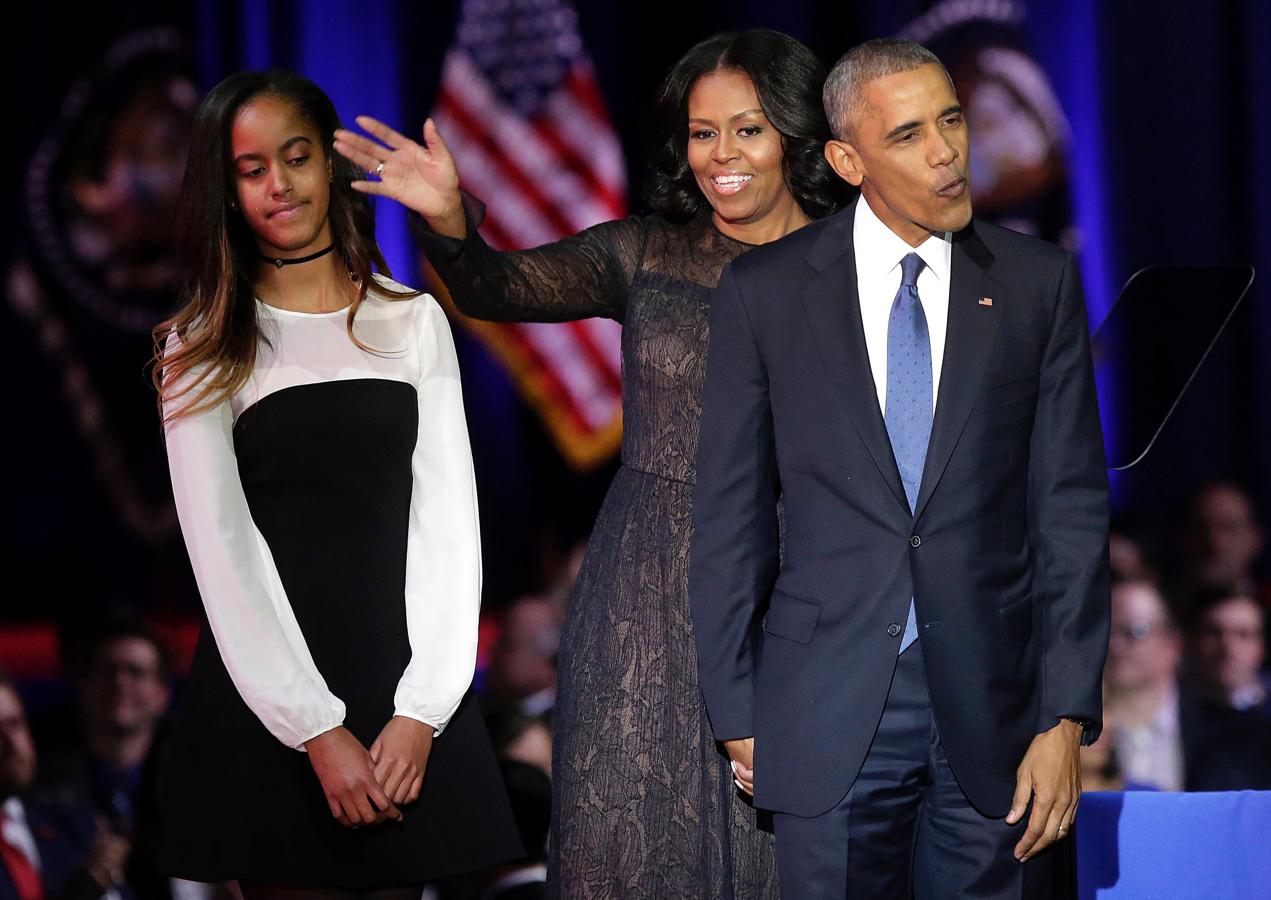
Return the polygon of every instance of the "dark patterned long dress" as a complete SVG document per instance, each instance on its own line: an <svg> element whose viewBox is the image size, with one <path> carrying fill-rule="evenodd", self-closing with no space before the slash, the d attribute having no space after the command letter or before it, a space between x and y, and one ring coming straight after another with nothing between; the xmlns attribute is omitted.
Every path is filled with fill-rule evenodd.
<svg viewBox="0 0 1271 900"><path fill-rule="evenodd" d="M475 232L481 208L469 202L469 236L463 241L437 236L415 219L415 234L464 314L499 321L560 321L602 316L622 322L623 417L622 462L600 511L566 617L560 651L553 759L553 799L549 893L572 898L762 898L778 896L771 830L758 824L756 812L736 789L726 756L715 742L700 695L687 589L694 465L708 335L709 298L724 266L749 246L722 235L704 214L681 226L652 216L601 224L563 241L530 251L495 253Z"/></svg>

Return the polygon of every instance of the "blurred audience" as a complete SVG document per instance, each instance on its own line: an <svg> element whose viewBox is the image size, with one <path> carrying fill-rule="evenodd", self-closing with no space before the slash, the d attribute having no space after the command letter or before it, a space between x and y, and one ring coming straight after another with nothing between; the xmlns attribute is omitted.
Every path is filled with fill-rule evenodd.
<svg viewBox="0 0 1271 900"><path fill-rule="evenodd" d="M1120 530L1114 526L1109 536L1109 558L1113 581L1145 581L1158 584L1159 578L1140 542L1124 530Z"/></svg>
<svg viewBox="0 0 1271 900"><path fill-rule="evenodd" d="M1081 748L1079 759L1081 787L1083 791L1120 791L1124 789L1124 784L1120 774L1119 765L1112 744L1112 729L1106 726L1096 743Z"/></svg>
<svg viewBox="0 0 1271 900"><path fill-rule="evenodd" d="M1163 596L1154 585L1146 581L1122 581L1112 589L1111 629L1104 685L1105 740L1109 741L1126 788L1181 790L1184 784L1184 761L1178 676L1182 653L1182 641Z"/></svg>
<svg viewBox="0 0 1271 900"><path fill-rule="evenodd" d="M75 900L107 897L113 900L133 896L122 884L129 851L129 841L101 822L95 822L91 809L84 806L66 806L38 798L32 794L37 766L37 755L22 701L10 679L0 674L0 882L0 900Z"/></svg>
<svg viewBox="0 0 1271 900"><path fill-rule="evenodd" d="M574 544L564 556L554 577L544 592L545 599L557 608L562 618L568 607L570 599L588 548L588 540L583 540Z"/></svg>
<svg viewBox="0 0 1271 900"><path fill-rule="evenodd" d="M551 810L551 785L549 776L536 767L505 758L501 766L513 813L527 856L520 861L500 867L492 876L490 883L481 895L481 900L537 900L546 896L546 859Z"/></svg>
<svg viewBox="0 0 1271 900"><path fill-rule="evenodd" d="M1199 696L1220 708L1271 718L1271 677L1262 670L1265 660L1265 613L1256 600L1243 591L1217 589L1198 602L1188 637L1190 674Z"/></svg>
<svg viewBox="0 0 1271 900"><path fill-rule="evenodd" d="M76 726L68 743L49 756L42 781L49 789L58 791L69 802L90 804L117 829L128 834L133 827L143 774L171 696L166 649L157 636L137 618L117 614L90 631L83 641L69 643L66 656L76 688L77 706Z"/></svg>
<svg viewBox="0 0 1271 900"><path fill-rule="evenodd" d="M487 712L486 720L492 743L499 758L534 766L551 777L552 732L545 716L530 716L516 711L504 710Z"/></svg>
<svg viewBox="0 0 1271 900"><path fill-rule="evenodd" d="M497 643L492 653L485 680L486 694L483 706L487 711L510 710L532 716L548 714L554 705L556 682L556 658L560 641L561 611L550 602L537 596L528 596L515 601L505 614Z"/></svg>
<svg viewBox="0 0 1271 900"><path fill-rule="evenodd" d="M1256 600L1239 589L1217 589L1199 599L1188 634L1188 682L1194 696L1188 728L1188 789L1199 790L1271 789L1271 677L1262 669L1265 662L1265 613Z"/></svg>
<svg viewBox="0 0 1271 900"><path fill-rule="evenodd" d="M1194 494L1188 506L1182 545L1182 570L1179 574L1177 596L1187 599L1215 588L1229 586L1252 597L1258 596L1255 567L1263 546L1263 534L1249 496L1241 487L1225 482L1216 482L1204 486Z"/></svg>

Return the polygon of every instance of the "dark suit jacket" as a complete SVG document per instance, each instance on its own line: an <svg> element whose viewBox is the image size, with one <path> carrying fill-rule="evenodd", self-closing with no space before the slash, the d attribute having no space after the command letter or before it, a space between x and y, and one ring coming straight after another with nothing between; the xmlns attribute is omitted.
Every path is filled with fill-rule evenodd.
<svg viewBox="0 0 1271 900"><path fill-rule="evenodd" d="M100 897L103 892L82 868L93 842L95 826L90 814L68 811L36 801L24 800L23 805L27 824L33 835L41 862L41 874L46 896L51 900L74 900ZM0 862L0 900L15 900L17 893L8 870Z"/></svg>
<svg viewBox="0 0 1271 900"><path fill-rule="evenodd" d="M1184 758L1185 791L1271 790L1271 694L1253 708L1238 710L1205 697L1194 691L1183 689L1179 699L1179 715Z"/></svg>
<svg viewBox="0 0 1271 900"><path fill-rule="evenodd" d="M972 804L989 816L1007 813L1018 766L1032 738L1066 715L1092 721L1087 741L1100 730L1100 683L1109 626L1106 471L1081 287L1072 255L1035 239L978 222L954 237L947 339L934 421L916 512L910 515L869 367L857 293L853 245L854 206L734 260L714 294L697 472L689 587L704 696L717 739L756 736L755 797L761 807L806 816L823 813L844 797L861 766L885 702L911 595L915 602L933 712L955 774ZM778 574L777 496L784 502L784 557Z"/></svg>

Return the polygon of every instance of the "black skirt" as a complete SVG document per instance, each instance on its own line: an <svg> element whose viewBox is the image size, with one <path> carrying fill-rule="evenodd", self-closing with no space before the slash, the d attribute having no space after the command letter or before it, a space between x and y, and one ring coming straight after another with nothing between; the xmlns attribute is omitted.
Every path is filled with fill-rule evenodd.
<svg viewBox="0 0 1271 900"><path fill-rule="evenodd" d="M477 708L468 696L433 746L419 800L401 807L405 821L349 830L335 821L306 754L280 744L249 710L230 679L210 630L204 627L160 775L161 857L166 873L199 881L249 879L305 886L368 888L418 884L508 861L523 854L495 758ZM347 704L345 726L368 748L392 716L394 691L411 655L404 605L407 528L412 485L410 464L417 433L417 399L410 384L373 378L302 385L271 394L241 414L234 430L235 453L252 518L267 542L312 658L333 693Z"/></svg>

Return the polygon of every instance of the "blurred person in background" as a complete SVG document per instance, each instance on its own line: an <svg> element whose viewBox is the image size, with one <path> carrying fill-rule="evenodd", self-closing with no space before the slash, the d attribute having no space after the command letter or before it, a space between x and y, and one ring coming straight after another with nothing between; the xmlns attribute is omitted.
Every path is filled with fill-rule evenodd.
<svg viewBox="0 0 1271 900"><path fill-rule="evenodd" d="M1104 679L1105 728L1127 789L1182 790L1184 783L1184 756L1180 710L1178 674L1183 645L1164 597L1154 585L1145 581L1124 581L1113 586L1109 647Z"/></svg>
<svg viewBox="0 0 1271 900"><path fill-rule="evenodd" d="M1265 661L1265 613L1254 598L1239 590L1218 589L1198 600L1188 638L1190 671L1199 694L1214 705L1236 711L1271 717L1271 678L1263 669Z"/></svg>
<svg viewBox="0 0 1271 900"><path fill-rule="evenodd" d="M1271 790L1271 677L1262 669L1265 662L1265 612L1255 599L1236 589L1218 589L1198 599L1187 637L1189 683L1195 694L1194 725L1184 730L1188 739L1188 788L1198 790Z"/></svg>
<svg viewBox="0 0 1271 900"><path fill-rule="evenodd" d="M537 767L511 759L503 759L500 765L517 826L526 850L526 858L499 868L480 896L480 900L537 900L546 896L546 872L547 842L551 813L551 785L549 775Z"/></svg>
<svg viewBox="0 0 1271 900"><path fill-rule="evenodd" d="M551 771L552 732L546 717L527 715L513 710L503 709L486 711L486 721L496 753L501 760L510 760L534 766L550 777Z"/></svg>
<svg viewBox="0 0 1271 900"><path fill-rule="evenodd" d="M68 807L32 797L37 765L37 753L27 722L24 706L13 683L0 673L0 900L95 900L101 898L120 900L133 896L123 884L130 843L103 823L95 824L90 807Z"/></svg>
<svg viewBox="0 0 1271 900"><path fill-rule="evenodd" d="M1159 583L1159 576L1149 560L1142 543L1125 528L1114 522L1109 534L1109 560L1113 581L1139 580L1154 583Z"/></svg>
<svg viewBox="0 0 1271 900"><path fill-rule="evenodd" d="M577 542L569 549L557 570L544 592L544 597L557 608L563 619L588 549L588 541L584 539Z"/></svg>
<svg viewBox="0 0 1271 900"><path fill-rule="evenodd" d="M1093 744L1081 748L1079 757L1080 773L1080 781L1083 792L1104 791L1122 791L1124 787L1115 751L1112 745L1111 732L1105 730Z"/></svg>
<svg viewBox="0 0 1271 900"><path fill-rule="evenodd" d="M168 651L156 634L140 620L120 613L91 629L82 641L64 640L67 661L76 689L79 732L75 743L50 754L42 775L42 783L76 802L87 802L123 834L132 832L137 794L161 722L171 698Z"/></svg>
<svg viewBox="0 0 1271 900"><path fill-rule="evenodd" d="M487 671L484 705L493 709L514 710L529 716L549 714L554 705L557 676L556 659L560 643L561 611L550 602L542 598L530 596L515 601L507 611Z"/></svg>
<svg viewBox="0 0 1271 900"><path fill-rule="evenodd" d="M1178 573L1178 597L1190 597L1218 587L1230 586L1252 597L1258 596L1255 566L1264 545L1264 536L1249 495L1241 487L1225 482L1215 482L1204 486L1193 495L1189 503L1182 544L1182 571Z"/></svg>

